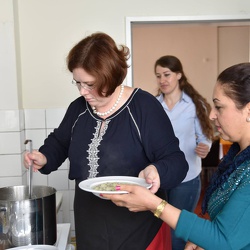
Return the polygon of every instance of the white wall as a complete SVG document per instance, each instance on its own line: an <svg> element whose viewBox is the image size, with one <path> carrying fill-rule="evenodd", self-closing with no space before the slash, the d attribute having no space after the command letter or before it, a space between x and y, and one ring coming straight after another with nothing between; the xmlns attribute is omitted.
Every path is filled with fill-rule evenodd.
<svg viewBox="0 0 250 250"><path fill-rule="evenodd" d="M15 41L16 37L14 33L15 33L14 14L13 8L12 1L4 1L0 3L0 109L18 109L19 105L18 91L17 84L17 71L16 50Z"/></svg>
<svg viewBox="0 0 250 250"><path fill-rule="evenodd" d="M118 43L125 43L125 20L127 16L164 16L168 15L179 16L214 15L250 15L250 1L246 0L203 0L199 1L195 0L180 0L172 1L160 0L154 1L146 0L125 0L127 1L113 0L106 1L98 0L93 0L89 1L85 0L23 0L14 2L18 4L19 23L20 35L21 67L23 94L23 108L66 107L72 99L78 96L78 92L71 85L71 76L67 71L65 63L65 58L70 48L77 42L89 33L100 31L106 32L112 36Z"/></svg>

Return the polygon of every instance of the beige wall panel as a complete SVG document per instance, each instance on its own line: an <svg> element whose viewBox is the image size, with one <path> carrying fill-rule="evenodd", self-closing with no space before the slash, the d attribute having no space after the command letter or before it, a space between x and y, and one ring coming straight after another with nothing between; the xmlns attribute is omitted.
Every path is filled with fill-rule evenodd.
<svg viewBox="0 0 250 250"><path fill-rule="evenodd" d="M177 57L181 60L185 72L191 84L210 102L212 98L212 90L216 79L217 73L217 28L210 25L187 25L151 24L134 24L132 27L132 40L133 56L132 60L133 78L133 83L135 87L139 87L152 93L155 94L157 89L154 73L154 63L160 56L167 55L173 55Z"/></svg>
<svg viewBox="0 0 250 250"><path fill-rule="evenodd" d="M219 55L219 62L218 60L219 72L220 72L226 68L234 64L244 62L248 62L249 60L249 26L243 26L241 27L219 27L218 29L218 33Z"/></svg>

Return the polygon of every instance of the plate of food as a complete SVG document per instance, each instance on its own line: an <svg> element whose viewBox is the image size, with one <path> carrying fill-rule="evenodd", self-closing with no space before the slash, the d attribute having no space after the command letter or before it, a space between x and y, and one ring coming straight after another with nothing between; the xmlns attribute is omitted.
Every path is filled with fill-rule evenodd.
<svg viewBox="0 0 250 250"><path fill-rule="evenodd" d="M89 192L91 192L101 198L100 194L120 194L129 193L125 191L115 190L116 186L124 184L129 185L139 185L149 189L152 185L152 184L147 183L145 179L136 177L126 176L106 176L104 177L97 177L88 179L83 181L79 183L79 187L83 190Z"/></svg>

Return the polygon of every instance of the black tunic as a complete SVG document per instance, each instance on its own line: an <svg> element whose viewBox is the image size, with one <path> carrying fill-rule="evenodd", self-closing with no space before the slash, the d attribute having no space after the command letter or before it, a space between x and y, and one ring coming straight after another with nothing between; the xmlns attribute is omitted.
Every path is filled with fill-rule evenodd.
<svg viewBox="0 0 250 250"><path fill-rule="evenodd" d="M45 144L38 150L46 155L48 163L40 172L47 174L56 170L68 156L70 163L69 179L75 179L77 185L83 180L100 176L138 176L139 172L151 163L156 166L161 178L161 190L156 194L164 198L163 189L169 189L179 184L186 175L188 168L184 155L180 150L178 140L175 136L170 122L160 103L151 94L136 88L128 101L116 112L105 120L95 115L90 107L82 96L71 103L59 128L54 130L45 141ZM105 249L114 250L131 249L144 250L151 242L161 225L161 221L155 218L151 212L132 213L125 208L118 207L111 202L81 190L77 186L74 205L76 234L78 250L86 249L95 250Z"/></svg>

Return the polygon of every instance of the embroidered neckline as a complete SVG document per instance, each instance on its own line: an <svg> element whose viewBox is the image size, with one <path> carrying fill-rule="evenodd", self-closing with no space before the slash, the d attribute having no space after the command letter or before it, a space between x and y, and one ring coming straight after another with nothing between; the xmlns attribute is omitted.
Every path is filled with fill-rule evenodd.
<svg viewBox="0 0 250 250"><path fill-rule="evenodd" d="M101 126L103 122L101 121L97 121L97 126L95 127L95 131L93 139L90 141L92 141L89 145L89 149L87 150L88 154L88 158L89 162L88 164L90 168L88 172L89 172L89 177L87 178L92 178L96 177L99 172L98 171L99 164L98 162L99 158L98 153L99 153L99 149L98 148L103 138L104 133L105 134L108 127L108 125L110 121L106 121L103 128L101 132L100 133Z"/></svg>

